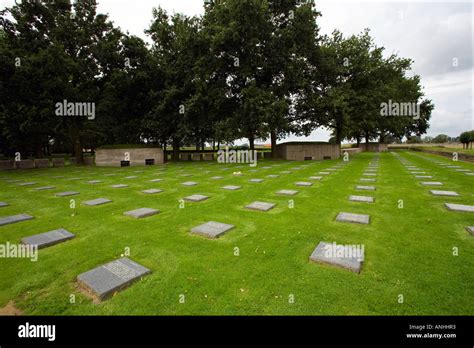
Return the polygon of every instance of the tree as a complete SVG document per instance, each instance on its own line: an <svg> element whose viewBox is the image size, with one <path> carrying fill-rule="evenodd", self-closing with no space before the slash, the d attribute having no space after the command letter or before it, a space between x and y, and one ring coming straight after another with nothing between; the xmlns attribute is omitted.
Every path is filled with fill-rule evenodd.
<svg viewBox="0 0 474 348"><path fill-rule="evenodd" d="M431 142L437 144L447 143L449 139L450 138L446 135L444 134L440 134L433 138Z"/></svg>
<svg viewBox="0 0 474 348"><path fill-rule="evenodd" d="M460 138L459 136L460 141L463 145L463 149L467 149L470 147L472 150L472 144L474 141L474 130L472 131L468 131L461 133Z"/></svg>
<svg viewBox="0 0 474 348"><path fill-rule="evenodd" d="M107 20L107 16L96 13L97 3L93 0L83 0L72 5L68 2L23 2L1 12L1 27L6 36L3 42L2 55L7 50L12 51L6 59L11 68L14 61L13 57L20 59L21 64L9 69L7 77L1 88L2 99L7 101L1 117L8 126L3 132L13 147L21 147L20 143L33 145L36 156L40 157L44 153L43 149L56 140L72 145L78 163L82 163L83 155L84 141L88 139L88 148L96 145L97 126L84 117L58 117L55 113L55 105L64 101L76 103L89 103L95 107L102 87L117 64L124 64L113 60L113 48L118 47L122 34ZM29 142L24 142L23 138L28 138Z"/></svg>
<svg viewBox="0 0 474 348"><path fill-rule="evenodd" d="M192 127L192 117L197 114L197 110L190 111L197 103L193 98L196 92L196 84L194 80L194 75L196 60L203 48L199 43L200 19L179 14L175 14L170 18L162 8L154 8L153 13L153 21L150 27L146 32L153 41L152 54L161 71L162 85L159 89L153 88L150 92L150 97L152 101L151 110L144 119L143 124L146 133L161 141L165 144L170 140L173 147L173 158L178 160L180 147L189 135Z"/></svg>

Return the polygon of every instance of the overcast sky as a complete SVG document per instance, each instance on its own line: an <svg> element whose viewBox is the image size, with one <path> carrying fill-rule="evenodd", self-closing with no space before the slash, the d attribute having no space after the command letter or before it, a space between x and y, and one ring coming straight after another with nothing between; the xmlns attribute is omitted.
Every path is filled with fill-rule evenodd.
<svg viewBox="0 0 474 348"><path fill-rule="evenodd" d="M402 1L394 2L382 1L316 0L316 7L322 14L318 22L322 34L329 34L335 29L339 29L346 35L356 34L369 27L377 45L386 47L386 54L395 53L414 60L414 72L422 77L422 83L427 98L432 99L435 106L428 135L433 136L442 133L455 136L466 130L474 129L473 98L473 3L469 1L456 2L448 1ZM203 0L99 0L99 12L108 13L111 20L122 29L145 39L144 31L149 25L152 18L151 11L153 7L160 6L170 12L178 12L190 15L199 15L203 13ZM310 137L302 140L327 140L329 132L319 129ZM0 8L13 5L14 0L0 0ZM291 136L290 140L298 139Z"/></svg>

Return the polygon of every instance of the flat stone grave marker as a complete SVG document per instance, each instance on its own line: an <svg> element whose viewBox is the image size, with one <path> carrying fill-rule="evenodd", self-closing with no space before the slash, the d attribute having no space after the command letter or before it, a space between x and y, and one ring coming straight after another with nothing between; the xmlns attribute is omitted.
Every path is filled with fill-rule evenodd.
<svg viewBox="0 0 474 348"><path fill-rule="evenodd" d="M469 173L465 173L465 174L470 176L474 176L474 173L470 172Z"/></svg>
<svg viewBox="0 0 474 348"><path fill-rule="evenodd" d="M249 182L256 183L260 183L264 181L263 179L250 179Z"/></svg>
<svg viewBox="0 0 474 348"><path fill-rule="evenodd" d="M265 212L270 210L276 206L276 204L264 202L256 201L246 206L245 208L252 210L262 211L266 211Z"/></svg>
<svg viewBox="0 0 474 348"><path fill-rule="evenodd" d="M313 183L309 182L296 182L295 184L296 186L309 187L313 185Z"/></svg>
<svg viewBox="0 0 474 348"><path fill-rule="evenodd" d="M363 173L363 176L377 176L377 174L373 173Z"/></svg>
<svg viewBox="0 0 474 348"><path fill-rule="evenodd" d="M469 205L455 204L449 203L445 203L445 206L448 210L460 212L474 212L474 206Z"/></svg>
<svg viewBox="0 0 474 348"><path fill-rule="evenodd" d="M369 215L357 214L342 212L336 217L336 221L340 222L344 222L362 224L369 224L370 220L370 216Z"/></svg>
<svg viewBox="0 0 474 348"><path fill-rule="evenodd" d="M35 188L34 190L38 191L51 190L57 188L54 186L45 186L43 187Z"/></svg>
<svg viewBox="0 0 474 348"><path fill-rule="evenodd" d="M237 190L241 189L241 186L229 185L225 186L224 185L223 189L228 190L234 191Z"/></svg>
<svg viewBox="0 0 474 348"><path fill-rule="evenodd" d="M358 181L365 182L376 182L376 179L370 178L362 178Z"/></svg>
<svg viewBox="0 0 474 348"><path fill-rule="evenodd" d="M323 177L321 176L312 176L308 178L311 180L315 180L319 181L322 180Z"/></svg>
<svg viewBox="0 0 474 348"><path fill-rule="evenodd" d="M95 184L102 183L102 181L98 180L94 180L86 182L90 184Z"/></svg>
<svg viewBox="0 0 474 348"><path fill-rule="evenodd" d="M319 172L320 175L329 175L332 173L328 172Z"/></svg>
<svg viewBox="0 0 474 348"><path fill-rule="evenodd" d="M155 194L163 192L163 190L159 189L149 189L141 191L146 194Z"/></svg>
<svg viewBox="0 0 474 348"><path fill-rule="evenodd" d="M187 186L196 186L197 184L197 182L188 181L190 182L186 182L182 183L182 185Z"/></svg>
<svg viewBox="0 0 474 348"><path fill-rule="evenodd" d="M374 198L369 196L363 196L351 195L349 198L350 201L359 202L373 203L374 202Z"/></svg>
<svg viewBox="0 0 474 348"><path fill-rule="evenodd" d="M466 169L457 169L454 171L459 172L469 172L472 170Z"/></svg>
<svg viewBox="0 0 474 348"><path fill-rule="evenodd" d="M9 206L9 204L5 202L0 202L0 207L4 207Z"/></svg>
<svg viewBox="0 0 474 348"><path fill-rule="evenodd" d="M129 176L125 177L125 179L134 179L139 177L136 176Z"/></svg>
<svg viewBox="0 0 474 348"><path fill-rule="evenodd" d="M293 190L279 190L281 191L277 191L276 194L282 195L293 196L299 193L299 191Z"/></svg>
<svg viewBox="0 0 474 348"><path fill-rule="evenodd" d="M19 184L19 186L30 186L38 184L35 182L27 182Z"/></svg>
<svg viewBox="0 0 474 348"><path fill-rule="evenodd" d="M270 174L272 175L267 175L267 178L278 178L279 176L280 175Z"/></svg>
<svg viewBox="0 0 474 348"><path fill-rule="evenodd" d="M61 192L56 194L57 197L64 197L76 195L80 194L79 192L71 191L67 191L65 192Z"/></svg>
<svg viewBox="0 0 474 348"><path fill-rule="evenodd" d="M416 175L421 175L426 174L426 172L414 171L413 171L409 173Z"/></svg>
<svg viewBox="0 0 474 348"><path fill-rule="evenodd" d="M154 182L154 183L163 181L163 179L152 179L154 180L150 180L150 182Z"/></svg>
<svg viewBox="0 0 474 348"><path fill-rule="evenodd" d="M218 180L224 178L221 176L215 176L210 178L213 180Z"/></svg>
<svg viewBox="0 0 474 348"><path fill-rule="evenodd" d="M273 167L269 166L265 166L261 168L265 169L270 169Z"/></svg>
<svg viewBox="0 0 474 348"><path fill-rule="evenodd" d="M459 168L463 168L460 166L452 165L448 165L450 166L447 166L447 168L454 169Z"/></svg>
<svg viewBox="0 0 474 348"><path fill-rule="evenodd" d="M292 172L290 171L282 171L279 173L284 174L289 174Z"/></svg>
<svg viewBox="0 0 474 348"><path fill-rule="evenodd" d="M360 185L355 187L357 188L355 189L360 190L374 191L377 189L373 186L366 186Z"/></svg>
<svg viewBox="0 0 474 348"><path fill-rule="evenodd" d="M360 255L358 255L356 250L349 250L349 248L353 248L353 246L337 245L329 243L324 242L320 242L311 255L309 259L313 262L331 265L342 268L352 271L356 273L360 273L362 265L364 258L364 250L359 251ZM338 256L338 251L342 251L342 257Z"/></svg>
<svg viewBox="0 0 474 348"><path fill-rule="evenodd" d="M83 202L83 205L92 206L97 206L105 204L112 202L111 200L103 198L100 198L96 199Z"/></svg>
<svg viewBox="0 0 474 348"><path fill-rule="evenodd" d="M115 176L118 174L114 173L110 173L112 174L104 174L104 176Z"/></svg>
<svg viewBox="0 0 474 348"><path fill-rule="evenodd" d="M48 247L71 239L76 236L63 228L44 233L27 237L21 239L21 243L25 245L36 245L40 249Z"/></svg>
<svg viewBox="0 0 474 348"><path fill-rule="evenodd" d="M30 220L35 218L27 214L19 214L17 215L4 217L0 218L0 226L2 226L20 222Z"/></svg>
<svg viewBox="0 0 474 348"><path fill-rule="evenodd" d="M132 217L137 219L149 217L160 213L159 210L148 208L140 208L130 211L124 212L123 215Z"/></svg>
<svg viewBox="0 0 474 348"><path fill-rule="evenodd" d="M333 168L328 168L327 171L330 171L335 172L339 169Z"/></svg>
<svg viewBox="0 0 474 348"><path fill-rule="evenodd" d="M183 174L179 176L183 177L189 177L193 175L191 174Z"/></svg>
<svg viewBox="0 0 474 348"><path fill-rule="evenodd" d="M474 226L470 226L466 227L466 230L472 235L474 235Z"/></svg>
<svg viewBox="0 0 474 348"><path fill-rule="evenodd" d="M440 182L421 182L421 185L428 186L441 186L444 184Z"/></svg>
<svg viewBox="0 0 474 348"><path fill-rule="evenodd" d="M110 297L116 292L124 289L142 277L152 272L150 270L135 262L127 258L119 259L93 269L87 272L80 274L77 278L79 285L92 294L97 300L102 301Z"/></svg>
<svg viewBox="0 0 474 348"><path fill-rule="evenodd" d="M420 179L430 179L434 178L432 176L424 175L416 175L415 178Z"/></svg>
<svg viewBox="0 0 474 348"><path fill-rule="evenodd" d="M211 221L198 226L191 229L191 233L206 237L207 238L214 239L218 238L225 233L235 227L234 225Z"/></svg>
<svg viewBox="0 0 474 348"><path fill-rule="evenodd" d="M434 190L430 190L430 193L436 196L460 196L457 192L451 191L446 191Z"/></svg>
<svg viewBox="0 0 474 348"><path fill-rule="evenodd" d="M115 188L125 188L129 187L129 185L121 184L116 184L118 185L113 185L110 187Z"/></svg>
<svg viewBox="0 0 474 348"><path fill-rule="evenodd" d="M203 201L208 199L210 197L203 195L195 194L184 198L184 200L194 202L198 202Z"/></svg>

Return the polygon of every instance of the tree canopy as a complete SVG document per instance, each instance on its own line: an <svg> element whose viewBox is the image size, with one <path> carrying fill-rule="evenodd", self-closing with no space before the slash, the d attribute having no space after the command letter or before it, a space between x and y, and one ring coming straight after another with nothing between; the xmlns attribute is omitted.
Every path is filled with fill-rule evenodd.
<svg viewBox="0 0 474 348"><path fill-rule="evenodd" d="M336 143L346 140L391 140L421 136L428 130L433 103L424 97L419 76L411 74L412 60L392 55L384 55L384 48L376 46L369 30L347 37L338 31L326 36L319 35L318 13L314 2L297 0L257 1L224 0L206 3L203 17L189 17L182 14L170 15L160 8L153 8L153 21L145 32L152 41L151 45L113 25L106 15L98 14L95 0L84 0L79 2L23 2L0 12L0 66L2 78L0 82L0 152L8 156L16 152L39 157L55 152L71 152L81 162L84 150L108 144L142 143L172 146L176 159L182 146L230 143L247 137L251 150L258 139L271 139L273 151L277 142L290 134L307 135L319 127L330 129ZM59 117L55 111L55 104L71 101L76 107L93 104L96 117ZM391 115L386 115L380 111L389 104ZM409 106L411 113L394 114L395 109L404 111Z"/></svg>

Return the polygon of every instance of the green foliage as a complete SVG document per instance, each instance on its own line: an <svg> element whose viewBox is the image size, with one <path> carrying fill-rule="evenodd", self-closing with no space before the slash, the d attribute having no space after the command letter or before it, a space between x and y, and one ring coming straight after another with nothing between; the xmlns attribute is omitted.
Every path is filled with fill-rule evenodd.
<svg viewBox="0 0 474 348"><path fill-rule="evenodd" d="M68 2L24 2L0 12L0 96L2 103L0 110L0 152L10 155L18 151L26 155L42 156L56 151L73 153L80 160L84 151L109 144L146 143L164 147L171 145L177 158L180 146L231 143L238 139L247 138L252 149L256 140L270 138L274 149L277 141L293 133L297 135L308 135L320 126L330 129L337 144L344 140L376 140L393 142L404 137L420 136L428 130L433 104L423 96L419 76L409 76L411 60L392 55L386 58L382 55L384 48L375 45L368 29L346 38L339 30L328 36L321 37L317 23L320 15L312 3L294 0L278 1L252 1L230 0L213 2L207 6L203 17L190 17L180 14L169 15L159 7L153 9L153 20L146 32L152 41L151 48L138 38L123 33L110 22L106 15L96 13L97 6L95 0L84 0L72 4ZM97 117L92 121L82 117L59 117L55 115L55 103L64 101L95 103ZM380 117L380 105L390 100L420 104L420 117Z"/></svg>

